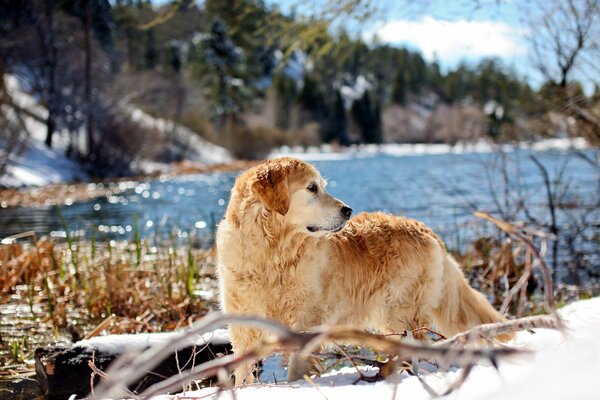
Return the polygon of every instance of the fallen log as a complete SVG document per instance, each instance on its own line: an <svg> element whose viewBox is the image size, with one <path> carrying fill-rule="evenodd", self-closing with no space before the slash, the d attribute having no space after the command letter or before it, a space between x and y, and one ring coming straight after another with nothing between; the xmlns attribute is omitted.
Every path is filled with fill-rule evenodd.
<svg viewBox="0 0 600 400"><path fill-rule="evenodd" d="M78 342L70 346L55 346L40 348L35 350L36 379L44 395L49 399L66 399L74 394L79 398L90 394L92 385L97 385L100 379L99 374L94 374L93 367L104 372L114 360L124 353L141 352L156 344L176 339L178 333L156 333L154 334L124 335L116 335L104 336ZM192 342L182 343L180 347L161 363L150 371L146 371L145 375L129 387L132 392L139 393L154 384L194 366L231 352L231 346L225 330L218 330L212 333L203 335Z"/></svg>

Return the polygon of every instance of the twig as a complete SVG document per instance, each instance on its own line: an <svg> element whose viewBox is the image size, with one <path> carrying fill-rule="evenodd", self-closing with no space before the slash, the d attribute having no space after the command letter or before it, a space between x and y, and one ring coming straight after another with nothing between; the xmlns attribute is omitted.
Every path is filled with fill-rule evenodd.
<svg viewBox="0 0 600 400"><path fill-rule="evenodd" d="M446 396L450 394L464 383L468 377L474 365L471 364L464 367L459 378L451 384L448 387L443 393L439 393L428 384L422 376L416 375L419 381L430 396L435 397L439 397Z"/></svg>
<svg viewBox="0 0 600 400"><path fill-rule="evenodd" d="M460 333L449 339L435 343L434 345L452 346L456 344L483 339L489 339L501 334L538 328L547 329L564 330L565 327L561 319L556 314L552 316L545 315L539 316L532 316L504 322L487 324L481 325L473 328L466 332Z"/></svg>
<svg viewBox="0 0 600 400"><path fill-rule="evenodd" d="M425 331L433 334L438 336L438 338L444 340L448 338L442 334L427 327L423 326L423 327L416 328L412 330L413 335L418 332ZM407 331L405 331L401 333L390 333L382 334L382 336L399 336L406 337L407 335Z"/></svg>
<svg viewBox="0 0 600 400"><path fill-rule="evenodd" d="M343 354L351 363L359 375L359 377L352 384L356 384L361 381L371 382L376 380L380 380L381 378L376 376L374 377L367 377L360 369L354 359L342 346L338 345L337 346Z"/></svg>
<svg viewBox="0 0 600 400"><path fill-rule="evenodd" d="M329 400L327 396L323 393L319 387L308 375L304 375L304 380L308 383L315 389L327 400Z"/></svg>
<svg viewBox="0 0 600 400"><path fill-rule="evenodd" d="M92 355L92 360L88 361L88 365L92 371L90 375L90 390L92 398L95 398L94 381L95 376L98 376L103 379L109 379L108 374L98 368L95 364L95 350ZM138 396L132 392L126 389L126 393L134 399L138 399Z"/></svg>
<svg viewBox="0 0 600 400"><path fill-rule="evenodd" d="M114 362L107 372L110 380L98 388L97 398L107 398L114 397L130 384L143 376L147 370L151 370L170 354L177 349L181 342L198 335L208 332L233 321L239 325L246 325L268 330L279 336L285 336L290 330L277 323L256 318L241 316L225 316L219 313L215 313L199 321L170 341L154 346L140 354L136 353L126 353Z"/></svg>
<svg viewBox="0 0 600 400"><path fill-rule="evenodd" d="M370 366L379 368L383 367L386 363L368 358L360 357L355 357L355 356L351 358L356 362L360 362L362 364ZM336 359L340 360L348 357L343 354L333 353L314 353L312 354L314 357L325 358L329 358Z"/></svg>
<svg viewBox="0 0 600 400"><path fill-rule="evenodd" d="M507 222L494 217L487 213L479 211L475 211L474 214L476 217L484 219L493 223L506 233L513 236L524 243L533 253L536 257L538 259L544 281L544 291L546 299L546 306L551 313L555 313L552 279L548 268L540 252L532 241L521 233L520 233L518 229L511 224Z"/></svg>
<svg viewBox="0 0 600 400"><path fill-rule="evenodd" d="M107 327L108 327L113 320L115 316L116 315L112 314L106 318L97 326L89 333L84 337L84 341L92 338L96 336L102 332Z"/></svg>
<svg viewBox="0 0 600 400"><path fill-rule="evenodd" d="M233 355L210 361L188 371L181 376L175 376L165 381L152 386L140 395L143 400L174 388L179 387L182 383L198 377L205 377L214 376L218 370L224 368L231 370L237 366L246 362L259 359L269 354L274 350L299 351L304 354L312 348L324 342L352 342L366 346L379 348L387 353L404 357L416 354L424 358L442 358L450 354L452 355L452 363L461 366L469 365L481 359L488 359L492 357L502 357L527 352L510 348L484 349L458 349L447 346L410 343L404 343L375 334L361 331L334 329L329 331L312 333L308 332L290 332L274 341L264 342L248 353L238 356ZM236 317L230 317L231 323L236 323Z"/></svg>

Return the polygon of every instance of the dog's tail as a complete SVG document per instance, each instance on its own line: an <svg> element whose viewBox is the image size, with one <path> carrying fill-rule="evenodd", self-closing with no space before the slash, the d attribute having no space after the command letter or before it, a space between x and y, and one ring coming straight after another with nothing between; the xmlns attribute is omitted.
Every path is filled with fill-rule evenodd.
<svg viewBox="0 0 600 400"><path fill-rule="evenodd" d="M498 312L494 308L482 294L470 286L456 262L449 254L444 257L443 290L439 305L434 311L434 317L437 328L446 335L451 336L464 331L481 324L500 322L507 320ZM498 335L498 339L504 341L510 340L515 334L508 334Z"/></svg>

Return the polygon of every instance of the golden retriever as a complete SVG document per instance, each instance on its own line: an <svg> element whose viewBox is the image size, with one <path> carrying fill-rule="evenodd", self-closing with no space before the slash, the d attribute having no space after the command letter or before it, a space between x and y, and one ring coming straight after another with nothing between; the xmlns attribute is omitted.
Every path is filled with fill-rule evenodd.
<svg viewBox="0 0 600 400"><path fill-rule="evenodd" d="M235 182L225 216L218 226L217 239L218 265L222 308L225 313L249 315L274 319L293 329L304 330L319 326L344 326L362 329L376 329L382 332L399 332L432 325L444 335L453 335L479 324L503 321L503 317L493 308L483 295L470 287L457 264L447 252L443 243L427 226L415 220L381 213L362 213L350 219L352 209L326 192L326 182L311 164L292 158L280 158L267 161L241 174ZM236 326L229 328L233 350L237 355L248 351L261 340L263 333L256 329ZM307 370L307 364L292 355L288 370L288 380L300 379ZM252 382L251 364L238 367L234 372L236 384Z"/></svg>

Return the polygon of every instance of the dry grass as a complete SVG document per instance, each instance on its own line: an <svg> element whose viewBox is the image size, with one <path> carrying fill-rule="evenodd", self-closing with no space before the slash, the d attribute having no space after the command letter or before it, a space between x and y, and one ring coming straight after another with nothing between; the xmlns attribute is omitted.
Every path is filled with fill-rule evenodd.
<svg viewBox="0 0 600 400"><path fill-rule="evenodd" d="M555 306L560 306L573 301L592 297L600 293L597 285L584 288L552 281L552 272L545 260L549 246L556 239L554 235L529 227L522 223L510 223L481 212L475 212L475 216L494 224L497 229L497 235L478 238L472 242L465 252L452 252L461 265L465 266L465 273L472 284L487 295L501 312L518 317L554 311Z"/></svg>
<svg viewBox="0 0 600 400"><path fill-rule="evenodd" d="M102 333L128 333L166 331L181 328L202 317L212 307L213 299L207 294L215 293L215 276L214 250L197 249L176 239L153 243L149 240L134 240L130 242L98 241L93 240L77 241L68 236L66 241L59 242L43 238L38 240L34 234L0 245L0 311L2 315L2 340L0 344L0 367L23 373L31 363L31 356L35 347L61 341L70 341Z"/></svg>

